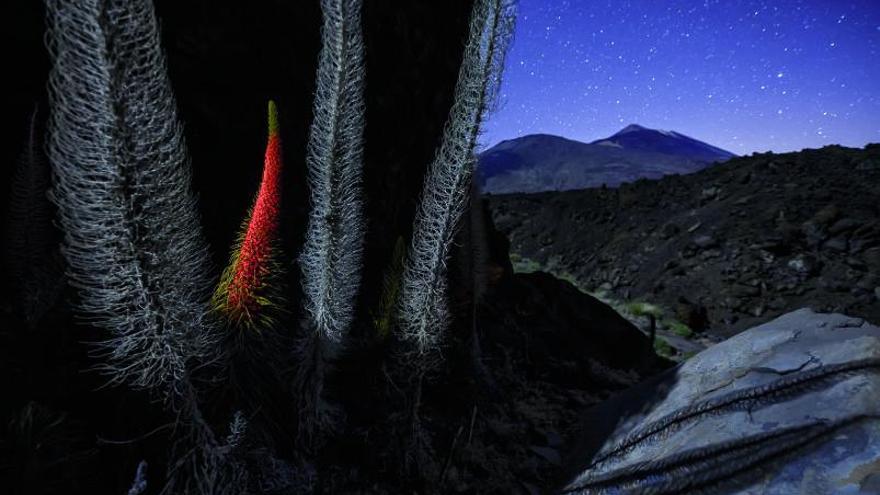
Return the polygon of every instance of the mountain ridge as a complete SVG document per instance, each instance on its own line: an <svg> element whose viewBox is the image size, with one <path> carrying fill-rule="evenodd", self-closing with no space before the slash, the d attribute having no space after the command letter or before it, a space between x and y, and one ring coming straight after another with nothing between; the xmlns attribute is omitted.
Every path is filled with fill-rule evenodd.
<svg viewBox="0 0 880 495"><path fill-rule="evenodd" d="M702 169L717 161L724 161L736 155L675 131L661 131L632 124L611 136L588 143L550 134L532 134L502 141L480 154L477 178L483 191L491 194L581 189L604 185L611 187L643 178L658 178L666 175L691 173Z"/></svg>

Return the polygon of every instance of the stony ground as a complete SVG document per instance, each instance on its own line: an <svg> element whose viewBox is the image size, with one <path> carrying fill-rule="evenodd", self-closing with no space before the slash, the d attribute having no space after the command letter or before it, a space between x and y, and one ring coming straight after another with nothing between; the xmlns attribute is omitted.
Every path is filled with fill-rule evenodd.
<svg viewBox="0 0 880 495"><path fill-rule="evenodd" d="M703 346L800 307L839 312L880 322L880 183L880 146L874 144L860 150L835 146L786 154L759 154L739 158L692 175L670 176L654 181L642 180L613 189L590 189L570 192L493 196L489 200L495 225L510 238L512 259L520 271L547 270L571 281L583 289L615 302L646 328L653 314L659 331L669 343L679 337ZM691 353L679 338L679 356Z"/></svg>

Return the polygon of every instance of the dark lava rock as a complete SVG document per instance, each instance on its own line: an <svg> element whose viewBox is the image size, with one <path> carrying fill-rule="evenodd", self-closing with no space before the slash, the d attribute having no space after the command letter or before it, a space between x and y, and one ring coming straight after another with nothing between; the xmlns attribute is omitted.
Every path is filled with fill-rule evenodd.
<svg viewBox="0 0 880 495"><path fill-rule="evenodd" d="M488 339L499 345L527 348L528 357L523 364L524 370L534 377L543 376L572 386L583 387L589 386L595 371L592 363L599 362L613 369L627 369L642 373L653 368L656 364L652 346L646 337L633 325L604 303L549 274L537 272L526 274L513 274L493 290L482 325Z"/></svg>
<svg viewBox="0 0 880 495"><path fill-rule="evenodd" d="M861 259L863 260L870 270L880 272L880 248L872 248L867 250L866 250Z"/></svg>
<svg viewBox="0 0 880 495"><path fill-rule="evenodd" d="M848 232L853 230L859 227L861 223L853 219L849 218L844 218L835 222L828 230L829 234L836 235L844 232Z"/></svg>
<svg viewBox="0 0 880 495"><path fill-rule="evenodd" d="M744 284L735 284L730 287L730 293L736 297L752 297L757 296L761 294L761 288L753 286Z"/></svg>
<svg viewBox="0 0 880 495"><path fill-rule="evenodd" d="M679 267L679 262L675 259L671 259L666 262L664 266L664 270L672 270L678 267Z"/></svg>
<svg viewBox="0 0 880 495"><path fill-rule="evenodd" d="M693 242L698 248L703 249L716 246L718 245L718 241L713 236L709 235L699 235L693 239Z"/></svg>
<svg viewBox="0 0 880 495"><path fill-rule="evenodd" d="M700 259L704 261L718 258L722 256L722 252L718 249L708 249L700 252Z"/></svg>
<svg viewBox="0 0 880 495"><path fill-rule="evenodd" d="M665 240L675 236L681 231L678 225L669 223L663 225L660 232L661 238Z"/></svg>
<svg viewBox="0 0 880 495"><path fill-rule="evenodd" d="M812 220L820 226L827 227L831 225L840 215L840 210L836 205L830 204L817 211Z"/></svg>
<svg viewBox="0 0 880 495"><path fill-rule="evenodd" d="M806 240L807 246L811 247L815 247L821 244L828 237L828 233L823 226L815 221L811 220L810 221L803 223L801 229Z"/></svg>
<svg viewBox="0 0 880 495"><path fill-rule="evenodd" d="M695 331L701 332L707 329L709 325L709 319L707 307L692 302L684 297L680 297L676 306L675 311L677 319Z"/></svg>
<svg viewBox="0 0 880 495"><path fill-rule="evenodd" d="M880 170L880 160L876 159L868 159L870 160L865 160L861 162L856 165L856 170L863 171L876 171Z"/></svg>
<svg viewBox="0 0 880 495"><path fill-rule="evenodd" d="M823 244L823 248L833 251L840 252L846 252L847 250L848 244L846 239L842 237L836 237L829 240Z"/></svg>
<svg viewBox="0 0 880 495"><path fill-rule="evenodd" d="M822 149L777 155L758 154L728 161L693 174L666 177L627 188L630 203L622 207L613 188L521 195L490 196L489 203L500 229L511 238L517 254L546 267L552 259L555 272L568 274L590 291L609 281L606 275L611 269L637 265L638 271L626 274L627 285L607 285L611 298L649 301L673 312L679 295L698 298L711 314L718 314L707 331L710 335L727 336L799 307L823 307L834 302L851 314L880 320L880 304L859 294L837 292L816 282L815 277L826 271L845 275L848 268L880 273L880 194L876 172L856 170L855 164L880 159L880 145L857 149L830 146ZM735 285L757 278L768 286L755 295L754 285L739 297L730 294ZM714 200L701 205L702 191L717 187L724 189ZM554 243L545 247L539 243L538 232L551 232ZM785 296L785 306L776 308L767 304L778 296ZM725 323L723 310L739 316L734 324ZM766 307L760 317L754 317L754 308L761 303ZM777 162L775 173L766 167L771 160ZM655 245L645 241L653 237L662 241ZM738 305L724 298L742 299ZM610 260L601 267L597 260ZM567 219L576 216L582 219L576 222Z"/></svg>
<svg viewBox="0 0 880 495"><path fill-rule="evenodd" d="M791 230L787 230L784 232L768 236L764 238L759 242L753 245L755 249L761 249L766 251L775 255L783 255L788 253L792 244L794 243L794 237Z"/></svg>
<svg viewBox="0 0 880 495"><path fill-rule="evenodd" d="M823 276L819 281L819 286L831 292L841 293L849 291L850 286L848 282L842 274Z"/></svg>
<svg viewBox="0 0 880 495"><path fill-rule="evenodd" d="M846 257L845 263L852 268L861 271L866 271L867 267L866 264L857 258L853 257Z"/></svg>
<svg viewBox="0 0 880 495"><path fill-rule="evenodd" d="M817 275L821 269L822 265L816 256L808 254L801 254L789 260L787 266L797 272L809 276Z"/></svg>
<svg viewBox="0 0 880 495"><path fill-rule="evenodd" d="M711 187L701 190L701 203L704 204L714 200L718 197L721 191L720 187Z"/></svg>

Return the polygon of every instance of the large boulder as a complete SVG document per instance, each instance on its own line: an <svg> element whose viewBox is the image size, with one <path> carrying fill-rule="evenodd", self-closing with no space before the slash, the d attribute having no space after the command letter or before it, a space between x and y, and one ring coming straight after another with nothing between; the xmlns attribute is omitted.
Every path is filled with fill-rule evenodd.
<svg viewBox="0 0 880 495"><path fill-rule="evenodd" d="M542 377L553 382L576 388L591 388L597 385L597 373L613 370L615 375L631 373L630 378L621 381L629 386L636 383L636 377L650 376L669 366L669 362L655 354L650 339L608 305L547 273L536 272L525 274L514 274L503 279L491 292L483 311L481 324L487 347L497 347L496 352L508 354L527 375L533 378Z"/></svg>
<svg viewBox="0 0 880 495"><path fill-rule="evenodd" d="M749 330L704 351L683 364L589 411L583 436L570 457L563 493L642 493L785 494L880 493L880 328L860 319L838 314L819 314L803 308Z"/></svg>

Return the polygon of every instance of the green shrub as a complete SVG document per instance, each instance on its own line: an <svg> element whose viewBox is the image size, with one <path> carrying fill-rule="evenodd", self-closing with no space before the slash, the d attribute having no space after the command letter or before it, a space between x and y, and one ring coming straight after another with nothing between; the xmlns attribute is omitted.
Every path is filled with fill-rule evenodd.
<svg viewBox="0 0 880 495"><path fill-rule="evenodd" d="M668 358L672 358L676 354L676 350L665 340L659 337L654 340L654 350L661 356Z"/></svg>
<svg viewBox="0 0 880 495"><path fill-rule="evenodd" d="M510 259L514 273L531 273L543 270L542 266L536 261L529 258L523 257L517 254L511 254Z"/></svg>
<svg viewBox="0 0 880 495"><path fill-rule="evenodd" d="M670 332L678 336L685 338L689 338L693 337L694 333L692 329L687 325L681 322L674 320L666 323L666 325Z"/></svg>
<svg viewBox="0 0 880 495"><path fill-rule="evenodd" d="M645 316L652 315L658 318L664 313L660 307L650 303L644 302L629 302L624 305L624 309L631 314L637 316Z"/></svg>
<svg viewBox="0 0 880 495"><path fill-rule="evenodd" d="M561 272L563 273L555 274L558 278L568 282L580 290L580 283L574 275L569 272Z"/></svg>

